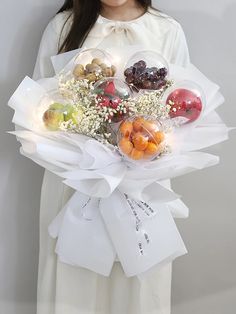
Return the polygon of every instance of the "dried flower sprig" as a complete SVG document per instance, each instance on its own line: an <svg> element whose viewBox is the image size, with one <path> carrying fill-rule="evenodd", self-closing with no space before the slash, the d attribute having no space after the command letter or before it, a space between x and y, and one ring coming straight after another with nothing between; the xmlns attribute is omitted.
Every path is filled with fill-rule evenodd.
<svg viewBox="0 0 236 314"><path fill-rule="evenodd" d="M133 114L137 114L151 116L155 119L161 120L166 119L169 117L169 113L171 108L171 105L163 103L162 97L166 89L170 87L173 83L173 81L167 81L166 85L160 89L158 90L140 93L135 99L127 99L129 100L123 102L124 105L129 108L132 108L132 112Z"/></svg>
<svg viewBox="0 0 236 314"><path fill-rule="evenodd" d="M104 94L99 95L94 88L94 84L85 79L78 80L73 77L69 78L62 74L59 77L59 94L71 105L63 105L59 104L60 108L60 119L55 121L60 122L58 128L64 131L79 133L107 143L115 144L114 137L114 131L112 128L112 123L121 121L125 117L138 114L151 116L155 119L166 119L169 115L170 105L163 104L162 99L163 94L168 87L172 85L172 81L167 81L166 85L157 91L140 93L136 98L122 98L115 96L115 87L113 82L109 82L107 86ZM55 105L53 108L49 108L49 111L55 109ZM65 119L63 119L63 114Z"/></svg>

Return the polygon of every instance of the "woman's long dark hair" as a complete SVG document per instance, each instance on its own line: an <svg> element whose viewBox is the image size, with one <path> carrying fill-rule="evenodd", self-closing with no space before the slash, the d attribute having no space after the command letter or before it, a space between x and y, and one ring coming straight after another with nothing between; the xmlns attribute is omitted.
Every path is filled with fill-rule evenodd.
<svg viewBox="0 0 236 314"><path fill-rule="evenodd" d="M72 24L68 33L63 43L59 48L59 52L64 52L76 49L82 46L88 34L94 25L101 11L101 4L100 0L65 0L64 4L58 12L59 13L68 10L72 10ZM138 4L146 10L152 5L152 0L136 0Z"/></svg>

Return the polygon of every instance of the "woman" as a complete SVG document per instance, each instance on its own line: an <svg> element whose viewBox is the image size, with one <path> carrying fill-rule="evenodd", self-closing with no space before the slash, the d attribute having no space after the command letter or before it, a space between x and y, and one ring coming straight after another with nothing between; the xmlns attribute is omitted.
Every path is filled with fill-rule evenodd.
<svg viewBox="0 0 236 314"><path fill-rule="evenodd" d="M54 252L56 242L49 237L47 227L73 193L73 190L62 184L61 179L50 172L45 171L41 194L40 225L40 252L38 286L38 314L170 314L171 278L172 265L168 264L160 269L156 269L141 281L136 277L126 278L119 261L114 263L110 277L104 277L84 268L74 267L61 263ZM67 0L59 12L46 28L41 43L34 74L34 79L53 75L53 71L50 57L59 53L70 51L80 47L92 48L96 47L101 48L132 45L140 45L144 49L154 50L161 54L170 62L184 66L189 63L189 54L184 34L180 25L172 18L152 8L150 0Z"/></svg>

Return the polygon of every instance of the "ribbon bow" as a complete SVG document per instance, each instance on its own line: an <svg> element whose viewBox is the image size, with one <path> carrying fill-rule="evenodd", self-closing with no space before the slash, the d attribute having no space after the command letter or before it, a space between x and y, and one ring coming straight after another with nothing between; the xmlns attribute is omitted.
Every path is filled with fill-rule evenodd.
<svg viewBox="0 0 236 314"><path fill-rule="evenodd" d="M146 34L148 30L144 29L143 24L135 22L108 21L103 21L102 19L98 19L98 22L94 28L90 32L89 37L101 39L101 43L98 43L98 47L102 43L109 41L109 45L110 44L117 46L123 46L133 44L137 45L144 44L146 48L149 46L149 42L150 41L146 40L147 34ZM145 31L145 37L143 35Z"/></svg>

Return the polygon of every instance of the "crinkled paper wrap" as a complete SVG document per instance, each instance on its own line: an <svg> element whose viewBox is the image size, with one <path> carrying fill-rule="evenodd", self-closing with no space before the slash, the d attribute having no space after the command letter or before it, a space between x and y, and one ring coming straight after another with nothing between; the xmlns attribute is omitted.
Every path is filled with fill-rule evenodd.
<svg viewBox="0 0 236 314"><path fill-rule="evenodd" d="M175 224L173 217L188 217L188 208L168 186L168 180L187 173L217 164L220 159L216 156L198 151L227 139L229 130L215 110L224 102L218 86L210 81L197 69L191 64L187 69L170 64L170 76L175 80L192 80L202 87L206 96L206 105L203 113L199 119L193 123L185 125L175 130L173 142L173 151L168 155L143 165L136 165L123 160L116 150L83 135L58 132L49 132L43 129L42 115L43 111L38 105L48 92L57 88L58 78L43 79L37 82L26 77L9 101L9 106L15 110L13 121L19 130L13 132L21 143L21 153L43 167L61 177L64 183L75 190L74 194L49 227L49 232L52 237L57 238L56 252L60 260L65 263L86 268L108 277L117 254L127 277L136 275L142 277L146 272L154 267L171 261L187 252L186 248ZM76 51L71 54L53 59L56 72L60 71Z"/></svg>

